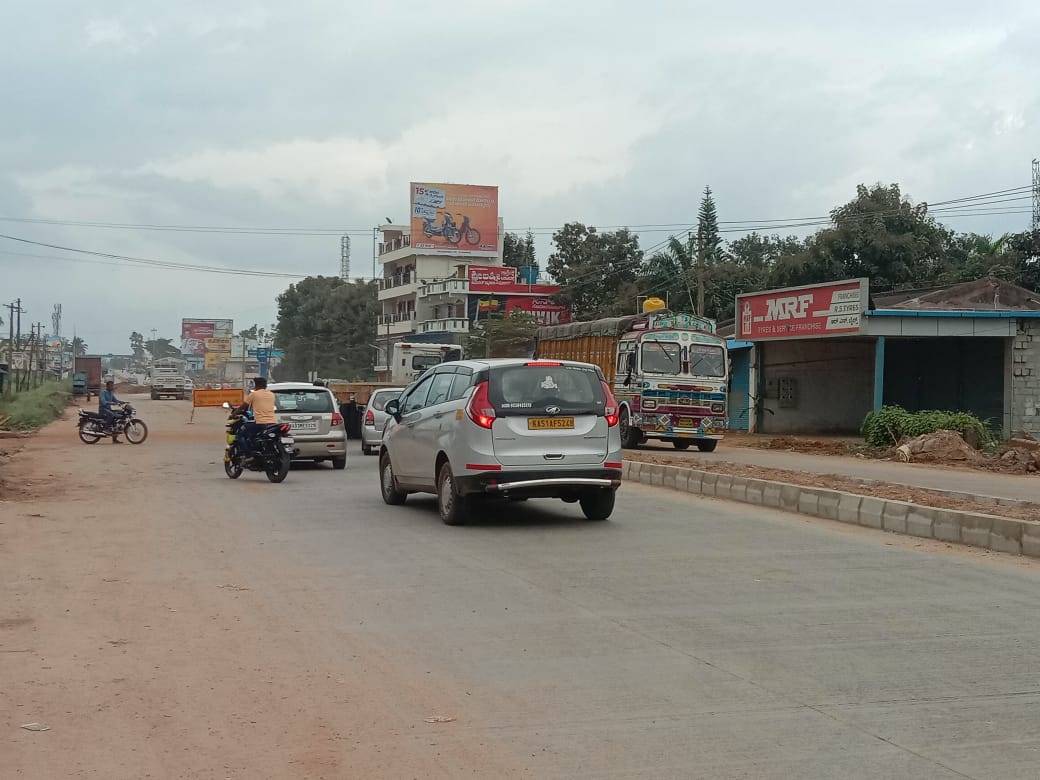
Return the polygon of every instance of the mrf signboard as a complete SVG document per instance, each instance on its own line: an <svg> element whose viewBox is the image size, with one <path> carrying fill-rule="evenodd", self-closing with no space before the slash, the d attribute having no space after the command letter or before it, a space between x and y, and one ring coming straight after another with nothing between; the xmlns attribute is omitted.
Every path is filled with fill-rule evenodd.
<svg viewBox="0 0 1040 780"><path fill-rule="evenodd" d="M868 303L868 280L864 278L739 295L736 299L737 338L751 341L855 335L861 332L863 315Z"/></svg>

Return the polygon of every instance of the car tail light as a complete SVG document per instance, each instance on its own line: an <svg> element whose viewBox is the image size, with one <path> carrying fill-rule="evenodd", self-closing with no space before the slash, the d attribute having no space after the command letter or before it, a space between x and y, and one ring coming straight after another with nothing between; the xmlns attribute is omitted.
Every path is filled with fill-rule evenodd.
<svg viewBox="0 0 1040 780"><path fill-rule="evenodd" d="M364 424L367 426L375 426L375 420L374 411L370 409L366 413L364 420Z"/></svg>
<svg viewBox="0 0 1040 780"><path fill-rule="evenodd" d="M342 426L344 421L342 415L337 412L333 412L331 420L332 427Z"/></svg>
<svg viewBox="0 0 1040 780"><path fill-rule="evenodd" d="M601 382L605 400L604 414L609 428L619 424L619 411L616 400L608 384L604 381Z"/></svg>
<svg viewBox="0 0 1040 780"><path fill-rule="evenodd" d="M561 367L563 364L557 361L531 361L524 364L527 367Z"/></svg>
<svg viewBox="0 0 1040 780"><path fill-rule="evenodd" d="M467 406L467 414L478 426L488 429L492 428L496 414L494 407L490 402L487 381L483 381L476 386Z"/></svg>
<svg viewBox="0 0 1040 780"><path fill-rule="evenodd" d="M604 467L608 469L623 469L623 462L619 461L617 462L605 462Z"/></svg>
<svg viewBox="0 0 1040 780"><path fill-rule="evenodd" d="M279 427L279 433L282 435L288 435L291 431L291 426L288 424L281 424Z"/></svg>

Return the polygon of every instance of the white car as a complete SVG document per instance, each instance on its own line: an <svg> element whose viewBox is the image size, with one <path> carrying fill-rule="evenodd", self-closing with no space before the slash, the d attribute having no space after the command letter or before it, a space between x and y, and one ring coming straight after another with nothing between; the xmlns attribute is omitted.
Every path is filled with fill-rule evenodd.
<svg viewBox="0 0 1040 780"><path fill-rule="evenodd" d="M617 404L598 366L570 361L505 359L454 361L431 368L385 408L389 416L380 447L380 480L382 496L387 505L402 504L410 492L436 493L441 520L450 526L464 523L478 496L518 499L551 497L579 503L588 520L606 520L613 511L616 489L621 485L622 457Z"/></svg>

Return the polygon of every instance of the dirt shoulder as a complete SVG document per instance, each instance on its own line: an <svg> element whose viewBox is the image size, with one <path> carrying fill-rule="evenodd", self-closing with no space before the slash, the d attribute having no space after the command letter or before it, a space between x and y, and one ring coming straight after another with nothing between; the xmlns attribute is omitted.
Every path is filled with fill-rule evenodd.
<svg viewBox="0 0 1040 780"><path fill-rule="evenodd" d="M425 670L350 631L322 629L333 607L308 579L309 571L289 559L263 519L269 488L304 491L303 485L227 480L220 466L223 418L219 410L200 410L194 425L187 425L187 402L134 400L151 431L145 445L82 444L76 439L72 413L31 439L19 441L20 451L0 461L8 488L0 509L0 777L413 777L511 774L490 745L437 741L437 726L427 726L421 716L458 709L460 693L430 679ZM22 725L42 723L50 730L33 732Z"/></svg>
<svg viewBox="0 0 1040 780"><path fill-rule="evenodd" d="M994 502L947 496L942 492L914 486L857 479L840 475L820 474L719 461L706 462L702 460L693 461L686 455L647 450L625 450L625 459L658 464L691 468L722 474L783 482L810 487L817 487L888 499L903 501L932 507L984 513L1025 520L1037 520L1040 516L1040 503L1027 502L1011 505L994 506ZM1040 493L1040 480L1038 480L1038 493Z"/></svg>

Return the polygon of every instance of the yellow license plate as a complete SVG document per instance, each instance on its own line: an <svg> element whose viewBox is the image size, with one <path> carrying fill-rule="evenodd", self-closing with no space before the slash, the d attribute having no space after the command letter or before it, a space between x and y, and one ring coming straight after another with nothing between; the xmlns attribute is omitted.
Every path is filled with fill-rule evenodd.
<svg viewBox="0 0 1040 780"><path fill-rule="evenodd" d="M574 428L574 417L553 417L551 418L528 418L528 426L529 430L541 430L570 429Z"/></svg>

